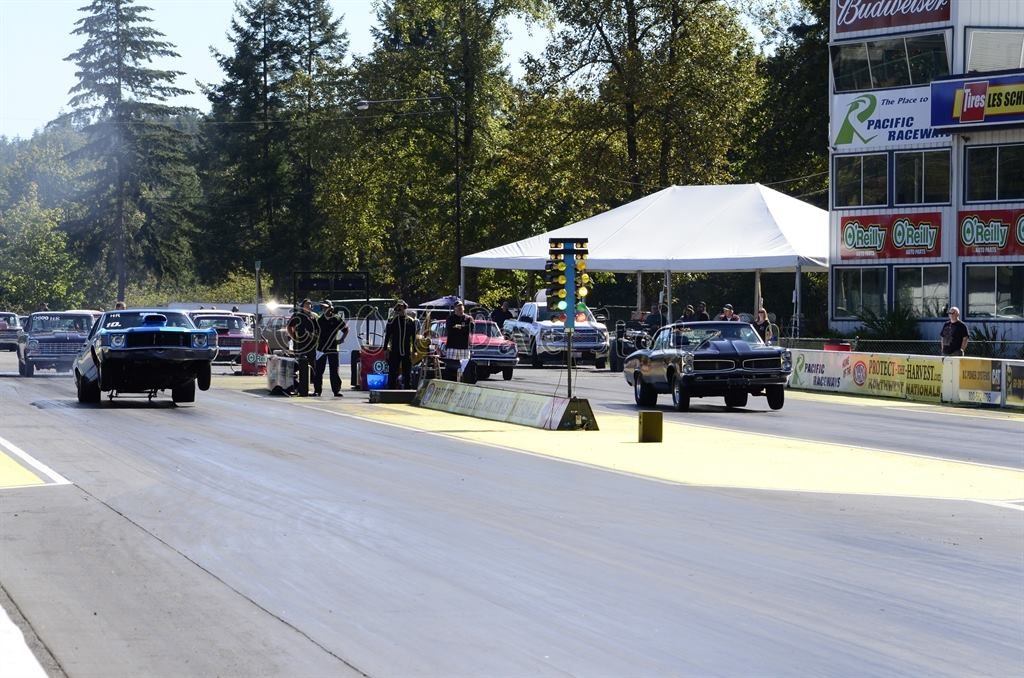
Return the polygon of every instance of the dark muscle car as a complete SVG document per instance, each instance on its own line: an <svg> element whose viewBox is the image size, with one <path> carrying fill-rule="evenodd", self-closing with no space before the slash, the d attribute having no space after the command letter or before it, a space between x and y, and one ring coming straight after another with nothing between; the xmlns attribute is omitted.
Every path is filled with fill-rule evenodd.
<svg viewBox="0 0 1024 678"><path fill-rule="evenodd" d="M87 337L100 312L88 310L70 310L57 312L38 312L28 316L17 344L19 376L32 377L36 369L52 369L65 372L70 371L76 356L82 348Z"/></svg>
<svg viewBox="0 0 1024 678"><path fill-rule="evenodd" d="M788 349L765 344L750 324L730 321L677 323L663 327L656 333L649 347L632 353L624 361L624 377L633 388L637 406L648 407L656 405L658 394L671 393L673 404L678 411L687 411L692 397L721 396L729 408L745 407L749 395L765 395L770 409L777 410L783 408L785 387L792 368L792 356Z"/></svg>
<svg viewBox="0 0 1024 678"><path fill-rule="evenodd" d="M159 390L170 389L174 403L194 402L196 386L205 391L210 387L212 361L217 353L217 333L215 329L197 329L185 312L165 309L142 310L132 309L105 312L94 326L84 347L75 359L74 370L79 402L98 403L102 392L109 392L111 397L125 393L146 393L151 400Z"/></svg>

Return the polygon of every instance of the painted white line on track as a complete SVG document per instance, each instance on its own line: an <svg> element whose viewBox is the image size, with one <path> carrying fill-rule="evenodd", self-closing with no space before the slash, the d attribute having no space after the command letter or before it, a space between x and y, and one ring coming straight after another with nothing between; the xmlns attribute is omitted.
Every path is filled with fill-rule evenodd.
<svg viewBox="0 0 1024 678"><path fill-rule="evenodd" d="M967 500L996 507L1020 511L1024 511L1024 499L1020 500L1012 501L997 501L975 500Z"/></svg>
<svg viewBox="0 0 1024 678"><path fill-rule="evenodd" d="M11 442L0 436L0 449L11 453L33 469L48 477L51 485L68 485L72 483L61 475L49 467L22 450Z"/></svg>
<svg viewBox="0 0 1024 678"><path fill-rule="evenodd" d="M47 674L29 648L23 634L10 618L4 609L0 606L0 655L3 666L0 673L5 678L47 678Z"/></svg>

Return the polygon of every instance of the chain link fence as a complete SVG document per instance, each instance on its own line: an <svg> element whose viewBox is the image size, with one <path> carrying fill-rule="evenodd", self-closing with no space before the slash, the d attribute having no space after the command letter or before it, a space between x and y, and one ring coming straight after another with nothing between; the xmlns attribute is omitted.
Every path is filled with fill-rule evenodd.
<svg viewBox="0 0 1024 678"><path fill-rule="evenodd" d="M853 351L877 353L924 355L940 355L939 341L933 340L898 340L853 338L849 339L804 338L781 337L779 344L785 347L818 350L822 350L826 344L848 344ZM1024 341L984 341L970 340L965 354L969 357L978 357L1012 359L1024 359Z"/></svg>

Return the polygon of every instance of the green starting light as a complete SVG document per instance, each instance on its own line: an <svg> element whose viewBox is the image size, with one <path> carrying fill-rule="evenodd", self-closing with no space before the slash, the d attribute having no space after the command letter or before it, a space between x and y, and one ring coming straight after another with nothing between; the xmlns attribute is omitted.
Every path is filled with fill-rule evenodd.
<svg viewBox="0 0 1024 678"><path fill-rule="evenodd" d="M557 310L560 311L564 311L568 308L567 303L563 298L562 300L558 301L556 305Z"/></svg>

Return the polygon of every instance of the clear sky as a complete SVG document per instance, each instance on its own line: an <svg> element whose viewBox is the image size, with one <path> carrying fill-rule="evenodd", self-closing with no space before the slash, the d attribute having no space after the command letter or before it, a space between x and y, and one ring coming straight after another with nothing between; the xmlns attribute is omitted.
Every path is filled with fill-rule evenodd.
<svg viewBox="0 0 1024 678"><path fill-rule="evenodd" d="M75 85L74 65L63 59L82 46L83 37L71 35L75 22L84 15L78 9L89 4L89 0L0 0L0 136L25 138L67 109L70 88ZM151 26L164 34L164 39L174 45L182 58L155 65L185 72L175 83L179 87L196 90L195 81L209 83L222 81L222 73L208 50L212 46L228 52L230 45L225 37L234 11L234 0L138 0L137 5L150 7ZM375 19L372 0L329 0L349 37L351 52L365 55L372 45L370 31ZM518 73L517 61L524 52L539 52L543 47L547 32L535 27L531 36L520 22L510 23L513 38L506 47L513 73ZM208 110L207 102L200 94L194 94L171 103Z"/></svg>

